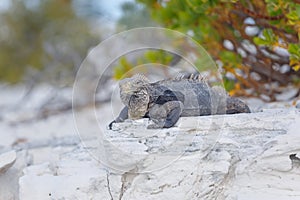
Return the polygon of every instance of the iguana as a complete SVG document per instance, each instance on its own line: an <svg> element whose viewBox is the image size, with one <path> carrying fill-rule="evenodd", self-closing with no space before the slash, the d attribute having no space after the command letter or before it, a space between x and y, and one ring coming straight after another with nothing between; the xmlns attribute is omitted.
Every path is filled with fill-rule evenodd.
<svg viewBox="0 0 300 200"><path fill-rule="evenodd" d="M204 81L200 75L189 74L171 79L162 80L157 82L151 83L144 77L140 75L136 75L132 77L121 80L119 84L121 101L125 106L116 119L109 124L109 129L112 128L113 123L123 122L126 119L138 119L148 117L153 123L146 127L151 129L158 128L168 128L173 126L178 121L179 117L221 114L250 113L249 107L239 99L228 96L224 89L219 86L210 87L206 81Z"/></svg>

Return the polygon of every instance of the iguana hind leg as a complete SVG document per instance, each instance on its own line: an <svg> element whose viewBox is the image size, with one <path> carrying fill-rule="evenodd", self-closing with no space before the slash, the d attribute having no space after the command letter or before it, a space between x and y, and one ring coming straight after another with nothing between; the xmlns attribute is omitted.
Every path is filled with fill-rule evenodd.
<svg viewBox="0 0 300 200"><path fill-rule="evenodd" d="M178 101L169 101L161 105L157 104L152 107L149 111L149 115L150 119L153 123L154 124L150 124L147 128L150 129L165 128L169 128L173 126L178 120L181 114L183 109L183 105L182 102Z"/></svg>

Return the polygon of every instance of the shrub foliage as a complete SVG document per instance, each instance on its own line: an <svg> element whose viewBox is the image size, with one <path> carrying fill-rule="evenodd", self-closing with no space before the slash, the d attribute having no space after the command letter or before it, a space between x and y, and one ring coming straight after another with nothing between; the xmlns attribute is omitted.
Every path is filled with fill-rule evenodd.
<svg viewBox="0 0 300 200"><path fill-rule="evenodd" d="M250 0L243 0L239 1L235 0L135 0L147 7L151 14L151 17L166 28L177 30L190 35L204 47L216 61L219 60L223 69L225 87L231 94L236 95L267 97L268 100L275 100L276 93L281 93L287 85L294 84L299 86L300 74L300 0L264 0L260 1Z"/></svg>

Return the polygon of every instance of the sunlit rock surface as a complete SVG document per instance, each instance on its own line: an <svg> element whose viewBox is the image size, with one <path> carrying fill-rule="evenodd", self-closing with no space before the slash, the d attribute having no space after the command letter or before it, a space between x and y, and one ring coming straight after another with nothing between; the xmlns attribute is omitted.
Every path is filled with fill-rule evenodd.
<svg viewBox="0 0 300 200"><path fill-rule="evenodd" d="M1 132L0 149L0 200L65 199L162 199L225 199L229 200L276 199L300 199L300 116L299 101L276 102L267 104L257 99L245 99L254 113L248 114L226 115L181 118L174 128L167 129L151 130L145 129L149 123L146 119L115 124L110 131L105 128L123 106L117 102L102 104L96 108L89 106L74 111L66 109L70 106L72 92L68 90L58 92L48 87L41 87L34 92L30 98L22 98L25 91L21 88L1 90L5 95L0 100L0 128ZM45 116L45 108L56 111ZM56 94L61 94L56 98L48 98Z"/></svg>
<svg viewBox="0 0 300 200"><path fill-rule="evenodd" d="M11 151L7 152L0 154L0 174L2 174L6 172L14 163L16 160L16 152L14 151Z"/></svg>
<svg viewBox="0 0 300 200"><path fill-rule="evenodd" d="M279 199L300 199L300 168L296 160L290 160L290 154L300 154L300 110L295 108L278 108L276 109L266 109L261 112L247 114L208 116L181 118L174 128L159 130L149 130L145 128L149 122L145 119L115 124L112 131L104 129L100 130L97 124L91 123L93 112L83 111L80 126L85 127L86 132L82 133L83 128L79 130L79 134L65 136L49 137L48 143L40 147L32 145L33 147L27 154L32 156L32 161L22 169L22 174L19 179L19 200L36 199L168 199ZM108 108L100 108L99 113L105 112ZM81 140L75 139L80 136Z"/></svg>

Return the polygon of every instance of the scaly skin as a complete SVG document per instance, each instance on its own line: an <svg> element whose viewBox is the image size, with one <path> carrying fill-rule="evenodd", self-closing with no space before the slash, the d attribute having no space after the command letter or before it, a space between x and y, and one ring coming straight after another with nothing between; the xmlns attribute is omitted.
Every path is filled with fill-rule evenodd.
<svg viewBox="0 0 300 200"><path fill-rule="evenodd" d="M124 121L126 119L138 119L148 117L153 123L146 128L168 128L173 126L178 120L180 116L197 116L206 115L225 114L246 113L250 113L249 107L239 99L228 96L224 89L218 86L211 87L201 79L200 75L193 75L183 76L179 78L163 80L153 83L151 83L141 76L136 76L122 80L119 85L120 89L120 97L125 106L118 117L114 121L110 123L109 128L112 129L112 124Z"/></svg>

